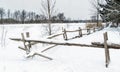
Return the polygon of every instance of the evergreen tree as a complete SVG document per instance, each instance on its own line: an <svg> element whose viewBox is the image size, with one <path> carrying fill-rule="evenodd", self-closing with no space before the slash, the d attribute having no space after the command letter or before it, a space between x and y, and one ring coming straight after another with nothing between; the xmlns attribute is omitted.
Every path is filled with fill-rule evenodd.
<svg viewBox="0 0 120 72"><path fill-rule="evenodd" d="M100 15L104 21L109 22L113 22L113 24L116 23L118 27L118 23L120 22L120 0L104 0L107 2L104 4L99 4L100 8L99 12L100 14Z"/></svg>

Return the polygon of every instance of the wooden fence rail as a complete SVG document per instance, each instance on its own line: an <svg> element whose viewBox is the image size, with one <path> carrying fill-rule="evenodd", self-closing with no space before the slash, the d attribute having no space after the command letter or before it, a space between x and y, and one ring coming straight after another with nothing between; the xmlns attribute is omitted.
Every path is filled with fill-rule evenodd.
<svg viewBox="0 0 120 72"><path fill-rule="evenodd" d="M45 49L46 50L40 51L43 52L52 48L53 47L57 46L57 45L72 46L88 47L97 48L104 48L105 50L105 65L107 68L110 62L110 58L109 49L111 48L116 49L120 49L120 45L112 44L107 44L108 36L107 37L107 32L103 34L104 39L104 43L92 42L92 44L91 45L83 44L76 43L62 42L57 41L59 42L57 42L53 40L48 41L50 40L35 40L25 39L24 36L23 32L21 35L22 35L22 38L10 38L10 39L15 41L19 41L23 42L24 46L24 48L20 47L19 48L25 51L26 51L26 53L31 50L27 50L30 48L26 46L29 46L25 44L27 42L31 44L32 43L43 43L48 44L52 44L54 45L50 47ZM34 53L33 55L29 55L28 58L30 57L34 57L36 55L41 56L47 59L52 60L52 58L46 56L38 53ZM79 27L79 35L81 35L81 30Z"/></svg>
<svg viewBox="0 0 120 72"><path fill-rule="evenodd" d="M89 33L88 34L90 34L90 30L94 30L92 31L95 32L97 28L85 29L81 29L79 26L78 30L70 31L65 30L67 29L61 29L63 30L62 33L52 35L47 37L47 39L51 39L61 35L63 35L64 40L68 40L68 36L67 33L69 32L73 33L71 32L78 32L78 36L76 36L70 39L79 38L77 37L82 37L83 35L87 35L87 34L83 34L82 31L85 30ZM28 54L30 51L31 46L39 43L40 42L28 41L27 45L24 44L26 44L25 39L25 37L23 33L21 33L22 39L25 49L21 47L19 47L20 49L25 50L26 50L26 54ZM55 45L45 49L46 50L41 51L44 52L58 45L56 45L55 43ZM30 36L29 32L26 32L26 37L29 38ZM48 42L48 44L49 44L49 43Z"/></svg>
<svg viewBox="0 0 120 72"><path fill-rule="evenodd" d="M91 47L100 48L104 48L104 45L94 45L90 44L92 45L82 44L76 43L62 42L57 42L53 40L53 41L39 40L25 40L25 42L33 42L40 43L51 44L58 45L71 46L76 46L87 47ZM10 39L15 41L19 41L23 42L24 41L20 38L10 38ZM112 49L120 49L120 45L118 46L114 46L116 47L112 48L113 46L108 44L107 46L111 48Z"/></svg>
<svg viewBox="0 0 120 72"><path fill-rule="evenodd" d="M63 29L62 33L63 31L63 39L65 40L69 40L68 37L67 33L69 33L78 32L78 36L73 37L73 40L75 38L82 37L84 35L88 35L97 31L99 31L103 29L103 27L99 28L94 28L82 29L79 27L78 30L72 30L72 31L64 29ZM84 31L88 32L86 34L82 32ZM70 39L72 39L71 37Z"/></svg>

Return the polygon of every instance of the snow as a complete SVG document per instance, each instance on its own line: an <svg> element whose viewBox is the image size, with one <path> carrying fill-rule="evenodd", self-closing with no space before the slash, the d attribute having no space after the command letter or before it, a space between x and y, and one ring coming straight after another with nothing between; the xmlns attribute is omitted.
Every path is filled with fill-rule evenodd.
<svg viewBox="0 0 120 72"><path fill-rule="evenodd" d="M21 38L21 33L31 32L30 33L30 39L34 39L39 40L48 41L65 42L70 43L91 44L91 42L103 42L103 33L107 32L108 34L108 43L111 43L120 44L120 28L112 28L108 27L100 31L98 31L89 35L84 35L83 37L79 38L73 39L66 41L63 40L62 36L57 37L53 39L45 39L48 37L45 30L44 26L46 26L46 24L29 24L31 25L26 24L22 25L22 24L17 25L13 24L9 25L4 25L4 39L2 40L1 41L2 35L0 35L0 72L120 72L120 68L119 70L120 65L119 60L120 62L120 50L112 49L110 49L110 54L111 60L110 64L108 68L105 67L105 50L102 48L94 48L70 46L57 46L45 52L41 53L41 51L48 47L47 45L39 44L32 46L32 52L37 52L47 56L53 58L53 60L48 60L42 57L36 56L32 58L27 59L26 57L26 53L18 48L18 46L23 46L23 43L10 40L9 38ZM79 28L77 27L81 27L83 29L85 28L85 24L83 22L82 24L78 23L70 23L68 27L68 24L53 24L54 31L53 34L62 33L62 27L67 29L68 30L75 30ZM69 36L70 34L69 38L73 37L74 36L79 34L77 33L73 33L75 34L70 33ZM0 32L1 34L3 30L3 26L0 26Z"/></svg>

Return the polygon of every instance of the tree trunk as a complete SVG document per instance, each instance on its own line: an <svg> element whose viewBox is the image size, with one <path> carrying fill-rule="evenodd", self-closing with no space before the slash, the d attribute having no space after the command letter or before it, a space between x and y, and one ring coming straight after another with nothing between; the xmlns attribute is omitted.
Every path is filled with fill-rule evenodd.
<svg viewBox="0 0 120 72"><path fill-rule="evenodd" d="M52 35L51 27L51 23L49 21L49 35Z"/></svg>
<svg viewBox="0 0 120 72"><path fill-rule="evenodd" d="M51 1L47 0L48 8L48 16L49 22L48 20L49 24L49 35L53 34L51 32L51 11L50 6L50 2Z"/></svg>

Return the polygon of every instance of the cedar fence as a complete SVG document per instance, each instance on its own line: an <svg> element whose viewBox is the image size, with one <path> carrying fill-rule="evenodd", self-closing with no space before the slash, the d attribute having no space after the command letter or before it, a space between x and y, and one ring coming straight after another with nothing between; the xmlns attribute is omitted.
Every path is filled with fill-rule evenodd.
<svg viewBox="0 0 120 72"><path fill-rule="evenodd" d="M107 37L107 32L103 34L104 39L104 43L102 44L101 44L97 42L92 42L91 45L83 44L70 43L66 42L58 42L52 41L38 40L26 40L23 33L20 35L22 35L22 39L18 38L19 39L15 38L10 38L11 40L18 41L22 41L24 46L24 48L20 47L19 48L27 52L26 53L26 54L30 53L30 49L32 45L31 43L43 43L48 44L52 44L54 45L50 47L45 49L46 50L40 51L42 52L46 51L58 45L71 46L78 46L85 47L100 48L104 48L105 50L105 64L106 68L107 68L110 62L110 58L109 49L112 48L116 49L120 49L120 45L116 45L112 44L112 45L107 44L108 36ZM34 57L36 55L49 59L49 60L53 60L53 59L49 57L38 53L35 53L32 55L27 56L27 58ZM27 46L26 44L27 42Z"/></svg>
<svg viewBox="0 0 120 72"><path fill-rule="evenodd" d="M103 29L103 27L100 28L88 28L88 29L81 29L81 27L78 28L78 30L69 31L69 30L64 29L62 31L63 32L63 38L64 40L69 40L68 37L67 33L74 33L74 32L78 32L78 35L77 36L75 36L69 39L79 38L82 37L83 35L88 35L93 33L97 31L99 31ZM86 33L84 33L86 31ZM83 31L84 31L84 32Z"/></svg>
<svg viewBox="0 0 120 72"><path fill-rule="evenodd" d="M100 48L104 48L105 50L105 65L107 68L110 62L110 59L109 48L120 49L120 45L113 44L111 45L107 44L108 36L107 37L107 32L103 34L104 38L104 42L105 43L101 44L97 42L92 42L91 45L81 44L72 43L62 42L64 43L60 42L49 41L39 40L31 40L25 39L25 37L23 33L21 33L22 38L10 38L10 39L15 41L19 41L23 42L24 47L17 47L19 48L27 52L25 53L28 54L30 53L30 50L33 44L34 45L40 43L51 44L53 45L49 47L44 49L45 50L41 51L41 53L46 51L58 45L71 46L78 46L85 47ZM78 36L72 37L75 38L79 38L83 36L84 35L88 35L94 33L94 32L102 30L104 28L97 28L85 29L81 29L79 26L78 30L70 31L69 31L65 29L62 30L62 33L58 34L50 35L52 36L47 37L47 39L51 39L61 35L63 35L64 40L69 40L68 37L67 33L69 33L78 32ZM49 57L39 53L35 53L32 55L27 56L27 58L34 57L36 55L46 58L50 60L54 60L53 59ZM30 36L29 32L26 32L26 37L29 38ZM87 33L86 34L82 32L85 30Z"/></svg>

